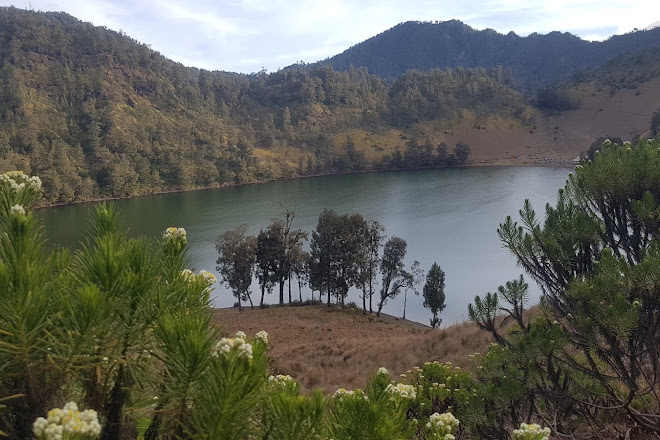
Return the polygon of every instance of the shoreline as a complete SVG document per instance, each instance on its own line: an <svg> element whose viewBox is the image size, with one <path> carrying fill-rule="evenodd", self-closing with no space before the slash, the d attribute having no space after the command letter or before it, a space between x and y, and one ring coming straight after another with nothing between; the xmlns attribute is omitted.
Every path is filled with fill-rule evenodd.
<svg viewBox="0 0 660 440"><path fill-rule="evenodd" d="M52 203L35 206L33 209L37 210L83 204L104 202L118 200L123 200L176 193L191 192L261 184L282 181L289 181L320 177L349 175L373 173L400 171L411 171L434 170L481 167L512 167L510 166L532 167L574 168L576 164L562 163L532 163L520 161L516 163L515 158L513 161L499 160L483 160L466 164L449 167L429 167L407 168L373 169L354 171L321 173L289 177L282 177L265 180L259 180L251 182L229 184L229 183L184 189L177 189L163 190L129 196L105 197L62 203Z"/></svg>

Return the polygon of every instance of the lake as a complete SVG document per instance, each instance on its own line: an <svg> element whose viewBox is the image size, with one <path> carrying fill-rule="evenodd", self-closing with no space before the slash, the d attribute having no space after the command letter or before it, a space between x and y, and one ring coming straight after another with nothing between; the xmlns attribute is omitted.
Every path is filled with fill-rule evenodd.
<svg viewBox="0 0 660 440"><path fill-rule="evenodd" d="M558 188L562 187L571 169L566 168L505 166L373 173L319 177L209 190L175 193L121 200L115 202L132 235L160 236L168 226L184 227L188 234L190 266L199 269L206 269L219 276L215 270L216 252L214 243L219 234L247 222L251 234L255 234L288 209L297 212L293 226L311 232L324 208L334 209L338 213L359 213L384 225L386 236L398 235L408 241L407 266L417 259L426 273L435 260L446 273L446 309L440 316L446 325L467 319L467 306L475 296L491 291L522 273L511 256L498 239L496 229L508 214L516 218L525 198L529 198L542 219L546 202L555 203ZM51 208L37 211L44 223L50 244L76 247L88 222L92 203ZM421 286L420 296L408 295L406 318L427 324L431 313L422 307ZM224 286L216 285L213 294L214 306L227 307L234 303L234 298ZM400 297L389 302L384 309L385 313L401 317L404 299ZM352 289L347 300L361 304L358 292ZM532 302L538 301L539 289L532 285ZM277 287L270 297L269 302L277 302ZM259 289L255 282L253 292L258 303ZM292 291L298 298L298 288L295 278ZM303 299L309 298L310 291L303 289Z"/></svg>

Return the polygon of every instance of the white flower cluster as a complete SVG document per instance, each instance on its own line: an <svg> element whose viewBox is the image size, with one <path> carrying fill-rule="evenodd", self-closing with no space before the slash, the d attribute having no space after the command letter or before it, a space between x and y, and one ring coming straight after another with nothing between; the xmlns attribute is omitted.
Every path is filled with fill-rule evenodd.
<svg viewBox="0 0 660 440"><path fill-rule="evenodd" d="M168 227L163 234L164 241L182 241L184 244L187 243L187 237L185 228Z"/></svg>
<svg viewBox="0 0 660 440"><path fill-rule="evenodd" d="M416 391L414 386L401 383L391 384L387 386L386 391L391 397L393 399L397 398L414 400L416 397Z"/></svg>
<svg viewBox="0 0 660 440"><path fill-rule="evenodd" d="M513 440L547 440L550 435L550 429L546 427L542 429L540 425L536 424L530 424L522 423L519 429L514 430L512 434Z"/></svg>
<svg viewBox="0 0 660 440"><path fill-rule="evenodd" d="M8 186L13 192L17 193L27 188L37 192L42 188L42 182L38 176L28 176L21 171L11 171L0 175L0 183Z"/></svg>
<svg viewBox="0 0 660 440"><path fill-rule="evenodd" d="M218 279L212 273L205 270L200 270L199 274L195 274L192 270L185 268L187 269L183 269L181 273L184 279L190 282L194 282L198 278L203 279L205 284L209 286L213 285ZM172 238L166 238L167 240Z"/></svg>
<svg viewBox="0 0 660 440"><path fill-rule="evenodd" d="M255 340L265 345L268 345L268 334L266 331L262 330L258 332L257 332L255 336Z"/></svg>
<svg viewBox="0 0 660 440"><path fill-rule="evenodd" d="M429 421L426 425L426 428L432 431L434 439L443 440L455 440L455 436L453 434L459 424L459 420L450 413L446 413L440 414L436 412L429 417Z"/></svg>
<svg viewBox="0 0 660 440"><path fill-rule="evenodd" d="M384 367L380 367L377 372L377 375L389 375L389 371Z"/></svg>
<svg viewBox="0 0 660 440"><path fill-rule="evenodd" d="M333 395L333 398L341 399L347 397L351 396L351 397L355 395L355 391L351 390L348 390L344 388L338 388Z"/></svg>
<svg viewBox="0 0 660 440"><path fill-rule="evenodd" d="M244 332L239 332L244 336L238 336L234 338L223 338L218 341L211 351L211 356L216 357L227 356L234 350L236 350L241 358L245 358L249 360L253 360L253 355L252 346L245 339Z"/></svg>
<svg viewBox="0 0 660 440"><path fill-rule="evenodd" d="M295 384L295 380L291 376L287 375L277 375L275 376L271 375L268 379L268 384L274 387L279 388L286 388L287 386Z"/></svg>
<svg viewBox="0 0 660 440"><path fill-rule="evenodd" d="M10 214L13 216L25 216L25 209L21 206L22 205L16 204L12 206L10 210Z"/></svg>
<svg viewBox="0 0 660 440"><path fill-rule="evenodd" d="M96 411L92 410L79 411L77 405L73 402L69 402L62 408L51 409L48 413L47 418L40 417L36 419L33 425L33 432L38 439L42 440L62 440L63 438L94 439L100 435L101 429Z"/></svg>
<svg viewBox="0 0 660 440"><path fill-rule="evenodd" d="M209 286L215 283L216 283L217 279L212 273L205 270L200 270L198 276L202 277L206 283Z"/></svg>

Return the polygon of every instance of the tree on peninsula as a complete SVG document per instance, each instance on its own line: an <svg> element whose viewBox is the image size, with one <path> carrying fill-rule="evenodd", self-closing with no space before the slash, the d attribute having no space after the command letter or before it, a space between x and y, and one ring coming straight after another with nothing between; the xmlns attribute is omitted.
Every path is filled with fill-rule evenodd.
<svg viewBox="0 0 660 440"><path fill-rule="evenodd" d="M377 316L379 316L387 300L397 296L405 285L405 275L403 258L405 257L407 250L407 242L403 239L394 235L384 244L383 254L381 262L382 286L380 292L380 298L377 311Z"/></svg>
<svg viewBox="0 0 660 440"><path fill-rule="evenodd" d="M430 320L430 325L434 328L440 325L442 320L438 318L438 314L444 310L446 306L445 301L445 295L444 291L445 285L445 274L441 267L435 262L434 262L428 272L426 278L426 282L423 288L424 307L430 309L433 316Z"/></svg>
<svg viewBox="0 0 660 440"><path fill-rule="evenodd" d="M255 259L256 238L252 236L247 236L246 233L248 228L248 224L243 224L232 230L227 231L220 236L216 242L216 249L219 254L217 261L217 269L223 277L222 283L232 290L234 296L237 298L239 307L241 307L241 301L249 301L252 308L254 307L251 296L250 286L252 282Z"/></svg>

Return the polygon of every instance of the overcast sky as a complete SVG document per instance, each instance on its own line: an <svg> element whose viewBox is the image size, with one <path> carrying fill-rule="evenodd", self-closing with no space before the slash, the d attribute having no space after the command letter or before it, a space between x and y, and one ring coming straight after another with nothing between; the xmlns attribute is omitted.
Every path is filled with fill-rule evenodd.
<svg viewBox="0 0 660 440"><path fill-rule="evenodd" d="M590 40L601 40L613 35L660 23L660 8L658 0L546 0L484 0L480 1L440 0L126 0L0 0L0 5L46 11L64 11L82 20L124 32L136 40L147 44L167 57L186 65L209 69L250 73L265 69L270 72L299 61L312 62L334 55L401 22L412 20L427 21L458 19L477 29L491 28L503 33L513 31L523 36L533 32L546 33L555 30L569 32Z"/></svg>

